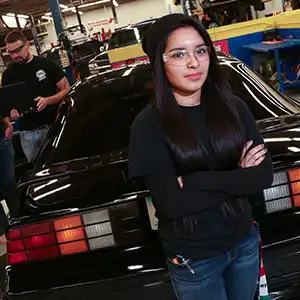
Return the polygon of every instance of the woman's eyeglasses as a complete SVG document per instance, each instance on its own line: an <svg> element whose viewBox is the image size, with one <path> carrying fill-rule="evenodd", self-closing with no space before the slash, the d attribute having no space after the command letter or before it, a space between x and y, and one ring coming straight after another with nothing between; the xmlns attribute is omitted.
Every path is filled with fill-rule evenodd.
<svg viewBox="0 0 300 300"><path fill-rule="evenodd" d="M11 54L9 55L16 54L20 53L25 46L25 44L24 44L19 47L13 50L7 50L7 53Z"/></svg>
<svg viewBox="0 0 300 300"><path fill-rule="evenodd" d="M199 63L207 61L209 58L209 48L206 46L199 46L193 50L181 49L172 50L167 53L163 53L163 59L166 64L177 66L185 66L189 63L191 59L191 54L195 58L196 58Z"/></svg>

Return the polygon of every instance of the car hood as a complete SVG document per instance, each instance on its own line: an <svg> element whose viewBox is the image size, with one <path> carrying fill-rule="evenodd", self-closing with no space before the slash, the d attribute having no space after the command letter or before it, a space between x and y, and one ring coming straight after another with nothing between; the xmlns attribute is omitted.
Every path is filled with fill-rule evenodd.
<svg viewBox="0 0 300 300"><path fill-rule="evenodd" d="M292 167L297 165L298 166L300 158L300 114L295 114L262 120L257 122L259 128L263 136L264 141L272 156L275 170L276 169Z"/></svg>

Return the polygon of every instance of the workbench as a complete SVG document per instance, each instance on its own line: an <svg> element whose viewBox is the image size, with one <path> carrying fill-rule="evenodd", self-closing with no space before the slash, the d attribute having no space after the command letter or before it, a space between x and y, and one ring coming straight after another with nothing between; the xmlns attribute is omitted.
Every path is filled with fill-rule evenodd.
<svg viewBox="0 0 300 300"><path fill-rule="evenodd" d="M276 64L276 68L278 75L278 79L280 92L284 92L285 88L292 87L300 86L300 80L298 80L292 83L285 83L281 74L282 71L280 57L279 53L282 51L296 47L299 47L299 51L300 49L300 39L286 39L286 40L274 43L262 43L264 42L255 43L243 46L244 48L252 50L253 52L268 53L273 52L274 54Z"/></svg>

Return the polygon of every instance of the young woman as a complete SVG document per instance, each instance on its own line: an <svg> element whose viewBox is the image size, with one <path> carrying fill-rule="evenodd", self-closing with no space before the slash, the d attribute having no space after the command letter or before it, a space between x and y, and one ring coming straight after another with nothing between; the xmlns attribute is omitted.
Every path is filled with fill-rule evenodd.
<svg viewBox="0 0 300 300"><path fill-rule="evenodd" d="M132 125L131 131L129 172L131 177L143 179L152 195L159 223L159 232L167 258L170 273L176 295L181 300L252 300L255 293L259 271L259 233L254 227L248 197L270 186L273 180L272 163L252 115L244 102L233 95L225 78L223 77L211 39L201 24L189 17L179 14L172 14L159 19L151 26L143 40L143 48L149 57L154 73L156 88L156 98L154 104L148 107L139 114Z"/></svg>

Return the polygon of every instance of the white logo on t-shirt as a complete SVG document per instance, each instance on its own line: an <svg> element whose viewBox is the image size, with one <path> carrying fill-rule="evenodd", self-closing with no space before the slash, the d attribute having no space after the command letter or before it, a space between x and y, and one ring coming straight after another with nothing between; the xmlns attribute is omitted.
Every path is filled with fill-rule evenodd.
<svg viewBox="0 0 300 300"><path fill-rule="evenodd" d="M44 70L40 70L36 72L36 76L40 82L41 81L42 81L46 79L46 72Z"/></svg>

